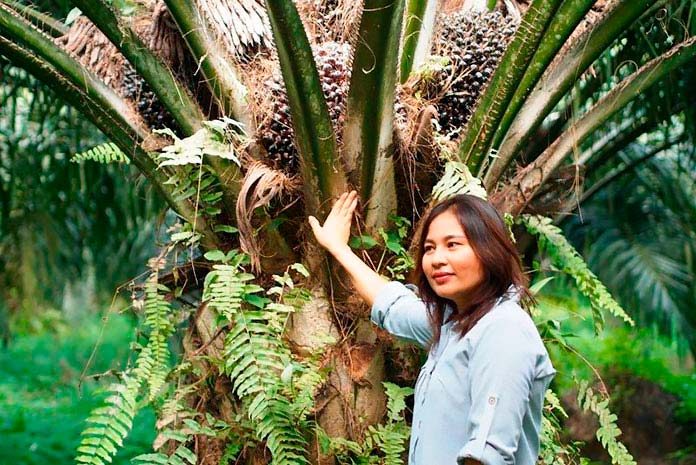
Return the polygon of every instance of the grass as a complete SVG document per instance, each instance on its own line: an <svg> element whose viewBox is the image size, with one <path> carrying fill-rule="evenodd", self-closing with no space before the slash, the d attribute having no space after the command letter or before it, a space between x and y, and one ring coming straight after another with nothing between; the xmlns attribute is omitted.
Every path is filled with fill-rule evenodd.
<svg viewBox="0 0 696 465"><path fill-rule="evenodd" d="M53 334L21 335L11 341L9 347L0 349L0 439L3 445L0 455L0 465L53 465L72 464L85 420L92 409L100 405L105 396L102 390L115 380L113 376L87 377L80 384L80 376L104 328L103 336L88 371L88 375L121 369L128 359L130 342L133 338L135 322L126 316L112 315L105 324L100 318L92 316L69 322ZM150 409L145 409L136 417L134 428L113 463L117 465L128 464L131 457L149 451L154 437L154 415Z"/></svg>

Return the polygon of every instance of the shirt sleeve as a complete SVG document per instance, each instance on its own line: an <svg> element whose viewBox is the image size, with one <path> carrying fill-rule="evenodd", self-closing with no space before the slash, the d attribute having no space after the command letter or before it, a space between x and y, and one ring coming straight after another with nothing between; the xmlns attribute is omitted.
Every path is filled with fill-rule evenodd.
<svg viewBox="0 0 696 465"><path fill-rule="evenodd" d="M536 375L536 366L538 347L528 328L513 321L497 321L485 329L473 350L469 364L471 384L471 405L466 429L471 433L468 441L459 452L457 462L463 465L466 458L474 459L486 465L509 465L514 463L514 457L522 432L524 415L530 400L532 385Z"/></svg>
<svg viewBox="0 0 696 465"><path fill-rule="evenodd" d="M401 339L418 344L424 348L428 345L432 337L432 332L425 304L413 291L400 282L392 281L385 285L379 292L376 297L371 310L371 319L376 325Z"/></svg>

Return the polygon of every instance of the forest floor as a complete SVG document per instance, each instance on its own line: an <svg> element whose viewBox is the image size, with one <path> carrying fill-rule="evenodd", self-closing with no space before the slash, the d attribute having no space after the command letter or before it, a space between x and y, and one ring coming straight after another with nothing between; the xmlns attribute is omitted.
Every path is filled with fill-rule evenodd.
<svg viewBox="0 0 696 465"><path fill-rule="evenodd" d="M0 348L0 444L0 465L65 465L74 463L75 452L80 440L80 433L85 427L85 421L91 410L99 406L105 397L105 390L114 380L114 376L105 376L100 379L91 376L122 368L128 358L135 325L133 318L113 314L105 324L98 316L84 316L78 321L60 325L51 332L16 336L7 347ZM135 419L134 428L114 461L114 465L125 465L136 455L150 451L154 433L154 416L151 409L143 409ZM88 367L87 363L95 347L94 357ZM86 374L81 375L86 366Z"/></svg>

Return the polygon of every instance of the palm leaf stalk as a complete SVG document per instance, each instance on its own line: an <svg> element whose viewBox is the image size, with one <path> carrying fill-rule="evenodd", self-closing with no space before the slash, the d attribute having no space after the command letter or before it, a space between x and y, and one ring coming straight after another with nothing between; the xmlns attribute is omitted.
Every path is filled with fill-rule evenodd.
<svg viewBox="0 0 696 465"><path fill-rule="evenodd" d="M200 108L186 88L181 85L174 77L170 69L142 42L133 29L126 25L122 19L109 3L103 0L74 0L73 2L107 37L119 50L134 67L139 74L150 86L159 99L172 115L186 135L190 135L201 127L201 123L205 118Z"/></svg>
<svg viewBox="0 0 696 465"><path fill-rule="evenodd" d="M437 14L437 1L433 0L408 0L405 17L406 23L404 30L402 49L400 63L400 80L402 84L406 82L412 71L422 64L430 49Z"/></svg>
<svg viewBox="0 0 696 465"><path fill-rule="evenodd" d="M665 53L647 63L619 84L603 97L545 150L537 159L522 170L503 191L496 194L497 202L504 204L513 215L520 213L540 187L574 148L632 100L669 73L692 60L696 52L696 38L692 37L678 44Z"/></svg>
<svg viewBox="0 0 696 465"><path fill-rule="evenodd" d="M663 4L664 0L653 1L647 0L620 0L612 5L602 18L598 24L576 39L565 54L543 76L517 113L484 177L484 184L488 190L496 184L504 172L543 121L563 97L571 89L578 78L629 26L647 11Z"/></svg>
<svg viewBox="0 0 696 465"><path fill-rule="evenodd" d="M14 10L29 21L36 27L54 37L58 37L67 33L68 29L63 23L50 16L35 9L28 5L23 4L13 0L2 0L6 5Z"/></svg>
<svg viewBox="0 0 696 465"><path fill-rule="evenodd" d="M494 132L503 116L505 110L516 89L516 85L524 74L543 34L547 27L553 15L561 3L561 0L535 0L524 15L515 35L502 58L484 92L480 97L475 110L466 126L458 150L458 156L461 161L466 163L472 173L477 173L483 164L488 153Z"/></svg>
<svg viewBox="0 0 696 465"><path fill-rule="evenodd" d="M95 125L116 143L119 147L157 188L175 211L188 221L194 222L195 210L188 202L175 199L164 185L167 179L166 173L158 169L156 163L142 147L141 142L150 136L144 122L135 117L133 112L119 96L36 29L15 14L4 5L0 5L0 51L12 57L35 76L58 92L66 94L66 100L93 119ZM215 236L202 218L197 223L204 238L203 242L210 245L217 243Z"/></svg>
<svg viewBox="0 0 696 465"><path fill-rule="evenodd" d="M143 139L148 136L147 127L141 122L135 124L127 122L133 119L132 112L125 101L109 88L98 78L90 73L85 73L84 68L43 34L19 17L5 5L0 4L0 33L4 37L20 46L24 49L31 50L37 55L37 60L44 62L61 74L74 85L84 89L84 93L107 113L111 114L114 121L118 122L122 130L130 135L133 140ZM132 147L128 147L125 153L132 153Z"/></svg>
<svg viewBox="0 0 696 465"><path fill-rule="evenodd" d="M331 199L335 197L346 188L346 178L342 164L336 157L336 138L314 60L312 50L297 10L293 3L280 0L267 0L266 5L287 94L304 183L305 197L308 213L313 214L321 213L322 217L329 212Z"/></svg>
<svg viewBox="0 0 696 465"><path fill-rule="evenodd" d="M104 33L134 67L139 74L149 85L154 93L175 119L185 136L189 136L201 128L201 124L206 118L201 109L188 90L173 75L171 69L148 48L110 5L102 0L74 0L74 4ZM220 179L227 209L235 203L239 189L238 181L241 177L238 167L234 163L215 157L206 157L205 162L210 165Z"/></svg>
<svg viewBox="0 0 696 465"><path fill-rule="evenodd" d="M693 103L694 97L689 97L674 105L669 107L667 111L662 114L654 114L649 116L645 116L636 120L628 120L628 124L624 130L611 131L600 143L594 145L589 149L585 151L578 157L577 164L586 166L586 172L590 173L598 170L612 160L612 158L615 154L620 152L634 142L640 135L650 133L662 123L667 120L672 116L681 113L686 108Z"/></svg>
<svg viewBox="0 0 696 465"><path fill-rule="evenodd" d="M564 1L555 13L534 54L502 117L496 129L491 145L494 150L498 148L502 139L509 128L515 116L522 106L527 97L551 62L594 3L594 0Z"/></svg>
<svg viewBox="0 0 696 465"><path fill-rule="evenodd" d="M644 116L636 119L628 118L620 123L617 128L610 130L595 142L577 158L577 164L586 166L588 170L593 171L616 153L620 152L632 143L637 138L641 135L649 132L657 124L656 120Z"/></svg>
<svg viewBox="0 0 696 465"><path fill-rule="evenodd" d="M248 137L252 137L255 130L248 107L247 96L247 90L241 81L236 70L218 43L209 33L210 29L199 12L190 0L165 0L167 7L190 50L199 65L205 80L223 113L230 116L242 124Z"/></svg>
<svg viewBox="0 0 696 465"><path fill-rule="evenodd" d="M396 190L394 182L394 167L391 153L395 88L397 80L398 53L404 5L403 0L368 0L365 4L359 32L360 39L356 47L348 96L343 140L346 163L353 182L358 186L362 198L366 203L366 221L368 228L374 229L384 226L389 213L396 210ZM359 172L359 180L355 175Z"/></svg>

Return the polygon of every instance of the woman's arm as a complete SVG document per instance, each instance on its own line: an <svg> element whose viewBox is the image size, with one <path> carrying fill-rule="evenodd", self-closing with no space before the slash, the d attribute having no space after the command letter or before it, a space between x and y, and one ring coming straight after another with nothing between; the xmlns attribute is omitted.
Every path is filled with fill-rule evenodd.
<svg viewBox="0 0 696 465"><path fill-rule="evenodd" d="M371 320L380 327L402 339L417 343L426 348L432 337L432 333L425 305L414 292L398 282L389 282L374 271L357 256L353 252L347 244L350 233L351 220L357 204L357 193L353 191L341 195L333 207L324 224L320 225L317 219L310 216L309 222L320 245L327 249L347 271L358 293L372 307Z"/></svg>
<svg viewBox="0 0 696 465"><path fill-rule="evenodd" d="M323 225L313 216L309 216L309 221L317 241L342 265L349 275L358 293L371 307L378 293L388 282L365 263L352 251L348 244L352 219L358 201L356 191L348 193L343 193L333 206Z"/></svg>

